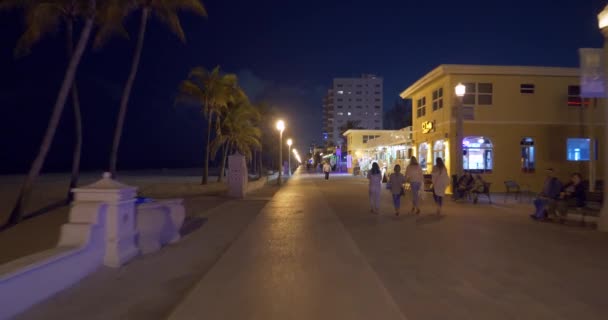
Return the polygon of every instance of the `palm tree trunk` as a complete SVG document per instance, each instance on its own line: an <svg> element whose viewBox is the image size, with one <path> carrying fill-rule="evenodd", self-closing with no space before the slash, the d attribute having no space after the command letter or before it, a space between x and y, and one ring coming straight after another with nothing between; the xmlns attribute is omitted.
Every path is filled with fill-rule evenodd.
<svg viewBox="0 0 608 320"><path fill-rule="evenodd" d="M205 185L208 183L209 164L210 156L210 139L211 135L212 117L212 112L208 110L207 118L208 116L208 123L207 138L206 145L205 158L203 171L202 184Z"/></svg>
<svg viewBox="0 0 608 320"><path fill-rule="evenodd" d="M75 50L67 69L47 128L37 156L33 162L28 174L21 188L17 199L16 204L11 213L7 224L12 225L17 224L21 219L24 206L29 197L34 180L38 177L40 173L54 137L58 125L69 93L72 87L78 67L87 45L94 23L94 16L90 16L86 20ZM92 8L94 8L96 1L91 0Z"/></svg>
<svg viewBox="0 0 608 320"><path fill-rule="evenodd" d="M220 172L218 177L217 182L222 182L226 166L226 162L229 148L229 143L225 143L223 147L224 150L223 151L222 162Z"/></svg>
<svg viewBox="0 0 608 320"><path fill-rule="evenodd" d="M134 54L130 73L123 92L119 113L115 130L110 158L110 171L112 176L116 176L118 151L124 125L130 95L137 73L143 47L148 18L150 11L150 7L145 7L142 11L138 40Z"/></svg>
<svg viewBox="0 0 608 320"><path fill-rule="evenodd" d="M75 127L75 142L73 154L71 177L67 197L67 203L71 202L73 199L73 195L71 190L77 186L79 178L81 152L83 140L82 133L82 117L77 86L75 80L71 90L74 115ZM73 56L73 20L69 19L67 22L67 44L68 54L70 58Z"/></svg>

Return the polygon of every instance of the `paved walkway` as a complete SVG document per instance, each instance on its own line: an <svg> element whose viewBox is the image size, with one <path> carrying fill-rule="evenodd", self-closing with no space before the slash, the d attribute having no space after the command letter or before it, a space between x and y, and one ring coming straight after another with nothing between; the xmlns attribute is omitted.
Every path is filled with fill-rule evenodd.
<svg viewBox="0 0 608 320"><path fill-rule="evenodd" d="M271 199L266 194L243 201L230 201L216 208L203 228L186 237L179 245L169 247L154 255L141 257L120 270L104 269L75 286L21 315L18 319L284 319L407 319L413 320L450 319L535 319L559 320L574 319L606 319L608 315L607 291L608 285L608 234L578 227L535 222L526 217L531 209L529 204L504 203L471 205L446 201L443 218L435 217L430 197L423 203L421 216L408 215L397 218L392 215L390 194L383 189L380 216L369 214L366 179L334 175L326 182L319 175L304 175L295 177Z"/></svg>
<svg viewBox="0 0 608 320"><path fill-rule="evenodd" d="M491 206L483 200L477 205L446 201L445 218L436 219L430 197L423 203L421 216L394 217L389 193L383 190L381 216L369 215L366 180L347 177L334 177L328 184L317 178L316 185L407 318L416 320L439 319L493 319L565 320L570 319L608 319L608 234L577 226L535 222L527 217L533 208L531 204L497 201ZM405 201L409 208L409 194Z"/></svg>
<svg viewBox="0 0 608 320"><path fill-rule="evenodd" d="M296 176L279 192L256 219L190 293L169 318L173 320L194 319L383 319L405 319L385 288L327 203L311 176Z"/></svg>

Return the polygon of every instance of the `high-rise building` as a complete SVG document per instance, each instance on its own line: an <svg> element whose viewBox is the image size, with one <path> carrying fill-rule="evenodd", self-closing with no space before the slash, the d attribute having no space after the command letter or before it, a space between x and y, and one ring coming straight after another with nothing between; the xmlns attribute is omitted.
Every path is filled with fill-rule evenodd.
<svg viewBox="0 0 608 320"><path fill-rule="evenodd" d="M331 87L328 91L323 100L323 138L326 143L331 144L339 144L344 143L344 138L341 133L347 129L362 129L379 130L383 128L383 82L382 78L369 74L364 74L359 78L335 78Z"/></svg>

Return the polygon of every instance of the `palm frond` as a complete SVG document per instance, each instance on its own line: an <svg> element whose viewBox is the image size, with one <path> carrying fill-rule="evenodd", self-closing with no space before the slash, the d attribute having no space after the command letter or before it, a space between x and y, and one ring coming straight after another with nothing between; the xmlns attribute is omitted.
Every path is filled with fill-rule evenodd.
<svg viewBox="0 0 608 320"><path fill-rule="evenodd" d="M29 54L33 45L39 42L42 37L49 33L56 32L59 24L64 16L64 12L61 6L55 3L48 3L43 2L33 5L28 5L26 8L26 30L20 38L14 51L15 57L21 57Z"/></svg>
<svg viewBox="0 0 608 320"><path fill-rule="evenodd" d="M128 15L135 11L138 7L136 1L132 0L108 0L102 2L98 5L96 17L96 22L99 27L94 40L94 47L99 48L106 44L112 36L117 35L126 39L129 39L129 35L124 25L124 21Z"/></svg>

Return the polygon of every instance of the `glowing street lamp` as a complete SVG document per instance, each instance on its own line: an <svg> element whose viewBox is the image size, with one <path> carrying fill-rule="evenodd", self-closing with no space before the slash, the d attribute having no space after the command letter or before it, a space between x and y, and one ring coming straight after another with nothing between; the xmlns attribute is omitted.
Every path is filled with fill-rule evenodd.
<svg viewBox="0 0 608 320"><path fill-rule="evenodd" d="M608 4L601 13L598 14L598 26L604 37L603 55L604 63L604 91L608 92L606 80L608 79L608 71L606 68L608 65ZM599 231L608 232L608 205L606 200L608 196L608 168L604 167L603 189L603 202L599 217L598 228ZM604 118L604 145L608 145L608 99L604 99L605 103ZM608 148L604 146L604 163L606 163L606 159L608 159Z"/></svg>
<svg viewBox="0 0 608 320"><path fill-rule="evenodd" d="M466 93L466 86L461 83L455 86L455 95L457 96L458 104L455 110L457 114L456 117L456 147L455 149L456 153L455 162L456 172L458 177L462 176L464 171L463 166L463 145L462 147L463 139L463 98Z"/></svg>
<svg viewBox="0 0 608 320"><path fill-rule="evenodd" d="M276 129L280 132L279 139L279 166L278 185L280 186L282 183L282 140L283 132L285 128L285 124L283 120L278 120L276 124Z"/></svg>
<svg viewBox="0 0 608 320"><path fill-rule="evenodd" d="M292 139L288 139L287 141L288 149L288 162L289 176L291 176L291 147L293 142Z"/></svg>

